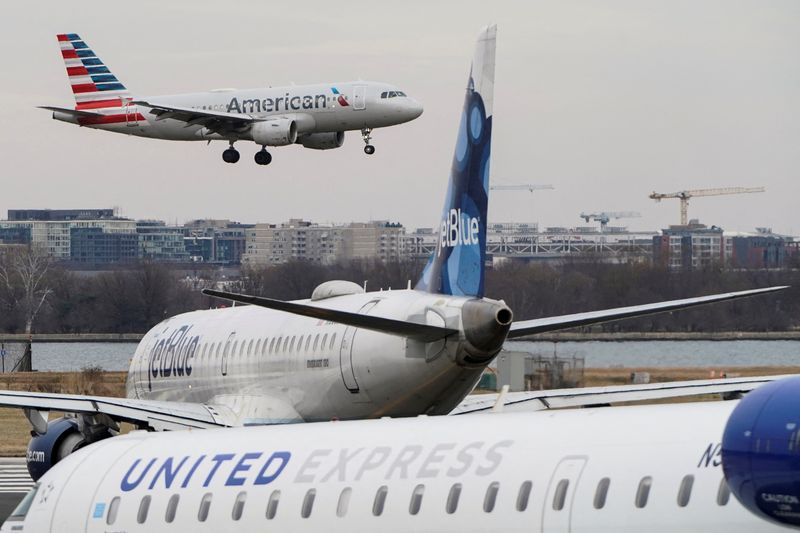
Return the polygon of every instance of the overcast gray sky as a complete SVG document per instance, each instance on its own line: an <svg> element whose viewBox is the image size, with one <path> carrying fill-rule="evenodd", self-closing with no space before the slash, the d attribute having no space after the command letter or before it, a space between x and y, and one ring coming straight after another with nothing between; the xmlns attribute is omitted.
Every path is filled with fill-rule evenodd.
<svg viewBox="0 0 800 533"><path fill-rule="evenodd" d="M725 186L767 186L764 194L695 199L689 215L730 230L748 231L759 225L800 235L797 213L800 163L800 2L793 0L543 1L307 1L302 2L146 0L125 4L94 1L5 2L0 27L6 58L0 91L2 123L0 130L0 218L10 208L120 207L124 216L182 221L202 217L229 218L246 222L279 222L295 216L328 223L390 218L411 227L434 225L441 209L474 38L482 24L497 22L498 36L492 176L495 183L552 183L557 189L534 194L497 192L491 198L490 221L532 221L544 226L579 226L581 210L636 210L643 218L628 221L632 228L657 229L678 221L678 201L652 202L649 192ZM349 132L343 149L319 152L295 146L275 149L269 168L253 164L254 144L238 143L243 158L236 166L222 163L223 143L177 142L140 139L57 123L35 105L74 105L54 34L78 32L135 95L169 94L210 89L365 79L395 83L424 104L426 113L412 123L374 132L375 156L367 157L357 132Z"/></svg>

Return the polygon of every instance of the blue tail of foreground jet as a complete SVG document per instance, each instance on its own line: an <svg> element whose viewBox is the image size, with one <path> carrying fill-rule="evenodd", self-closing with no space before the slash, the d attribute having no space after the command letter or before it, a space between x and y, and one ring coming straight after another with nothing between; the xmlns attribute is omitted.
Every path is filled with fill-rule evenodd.
<svg viewBox="0 0 800 533"><path fill-rule="evenodd" d="M450 295L484 297L484 268L486 252L486 232L488 201L496 40L496 26L485 27L480 33L473 58L444 208L441 216L437 248L425 268L415 289L435 293Z"/></svg>

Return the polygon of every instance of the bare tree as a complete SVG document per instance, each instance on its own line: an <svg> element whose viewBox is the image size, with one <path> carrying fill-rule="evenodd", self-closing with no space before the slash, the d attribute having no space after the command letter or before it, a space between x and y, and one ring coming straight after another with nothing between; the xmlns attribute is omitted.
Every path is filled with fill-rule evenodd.
<svg viewBox="0 0 800 533"><path fill-rule="evenodd" d="M32 245L25 247L16 247L6 252L0 259L0 282L5 288L6 305L20 310L24 320L26 334L31 334L36 316L42 308L47 298L53 292L48 284L47 275L53 260L46 252L37 246Z"/></svg>

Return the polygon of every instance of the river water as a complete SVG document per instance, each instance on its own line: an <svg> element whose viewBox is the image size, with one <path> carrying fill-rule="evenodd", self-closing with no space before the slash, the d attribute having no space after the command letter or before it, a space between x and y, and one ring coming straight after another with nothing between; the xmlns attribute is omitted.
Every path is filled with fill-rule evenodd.
<svg viewBox="0 0 800 533"><path fill-rule="evenodd" d="M732 341L630 341L608 342L595 341L577 342L545 342L511 341L506 343L505 349L549 356L555 354L564 357L576 356L585 358L585 367L590 368L619 367L668 367L789 366L800 365L800 340L736 340ZM40 371L73 371L92 366L97 366L110 371L126 371L137 345L133 343L76 342L72 343L33 343L33 368Z"/></svg>

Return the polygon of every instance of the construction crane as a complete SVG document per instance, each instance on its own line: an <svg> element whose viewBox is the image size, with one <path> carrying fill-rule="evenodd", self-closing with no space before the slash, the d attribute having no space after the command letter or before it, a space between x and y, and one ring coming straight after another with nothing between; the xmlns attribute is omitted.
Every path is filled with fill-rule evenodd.
<svg viewBox="0 0 800 533"><path fill-rule="evenodd" d="M608 223L611 219L628 218L636 218L641 216L639 212L627 211L622 212L611 212L589 213L582 212L580 215L587 223L591 220L600 222L601 225L600 230L602 234L606 231Z"/></svg>
<svg viewBox="0 0 800 533"><path fill-rule="evenodd" d="M700 189L696 190L687 190L670 193L658 193L654 192L648 197L658 202L666 198L678 198L681 202L680 206L681 212L681 225L688 225L688 207L689 199L693 197L753 193L765 192L765 187L752 187L748 188L742 187L728 187L726 188Z"/></svg>
<svg viewBox="0 0 800 533"><path fill-rule="evenodd" d="M532 193L537 190L550 190L554 189L553 185L547 184L518 184L514 185L494 185L490 186L490 190L501 190L505 191L512 190L526 190Z"/></svg>

